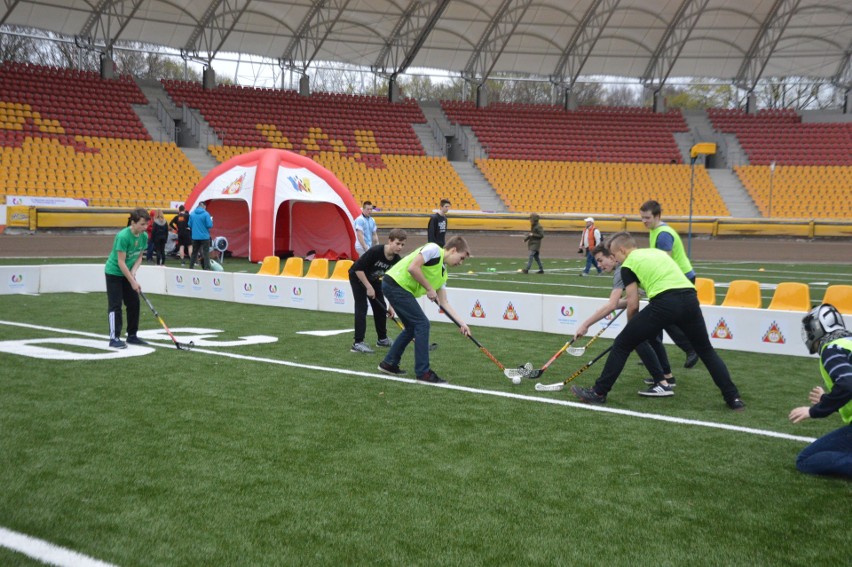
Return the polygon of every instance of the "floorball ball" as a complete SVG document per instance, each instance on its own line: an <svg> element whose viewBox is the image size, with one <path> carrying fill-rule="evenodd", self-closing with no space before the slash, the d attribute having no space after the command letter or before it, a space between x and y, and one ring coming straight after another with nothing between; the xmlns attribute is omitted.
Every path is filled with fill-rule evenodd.
<svg viewBox="0 0 852 567"><path fill-rule="evenodd" d="M516 385L521 383L521 377L519 376L517 376L512 378L512 383Z"/></svg>

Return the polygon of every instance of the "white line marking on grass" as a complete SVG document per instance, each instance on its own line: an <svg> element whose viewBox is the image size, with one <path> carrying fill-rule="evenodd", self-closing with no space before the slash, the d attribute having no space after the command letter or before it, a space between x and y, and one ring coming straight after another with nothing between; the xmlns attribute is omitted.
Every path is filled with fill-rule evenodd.
<svg viewBox="0 0 852 567"><path fill-rule="evenodd" d="M324 337L332 336L354 332L354 329L343 329L339 330L328 330L306 331L297 331L296 334L315 336Z"/></svg>
<svg viewBox="0 0 852 567"><path fill-rule="evenodd" d="M47 564L63 567L114 567L114 565L87 556L69 549L57 546L46 541L0 527L0 546L7 548Z"/></svg>
<svg viewBox="0 0 852 567"><path fill-rule="evenodd" d="M475 388L450 384L427 384L411 378L402 378L376 373L298 363L290 361L196 348L191 351L236 359L339 374L375 378L391 381L437 387L465 392L569 407L577 409L606 413L651 420L739 432L768 437L811 443L816 438L799 436L773 431L714 422L677 417L602 406L597 406L565 400ZM91 333L66 329L60 329L30 324L5 321L0 320L0 324L60 333L99 337L104 336ZM164 348L171 345L155 345L151 345Z"/></svg>

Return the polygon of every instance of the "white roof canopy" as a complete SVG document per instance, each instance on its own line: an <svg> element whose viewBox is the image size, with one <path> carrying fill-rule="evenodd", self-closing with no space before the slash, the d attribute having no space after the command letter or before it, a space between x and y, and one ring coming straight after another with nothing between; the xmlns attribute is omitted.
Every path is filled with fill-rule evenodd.
<svg viewBox="0 0 852 567"><path fill-rule="evenodd" d="M332 61L370 67L390 75L412 67L460 72L477 83L493 73L534 74L569 86L580 76L638 77L651 86L676 77L729 79L746 88L765 77L799 76L833 80L848 87L852 81L849 58L852 51L852 3L848 0L231 0L7 0L0 4L0 23L43 29L67 35L89 37L102 46L119 41L136 41L166 46L210 60L218 53L243 53L284 60L297 70L306 69L311 61Z"/></svg>

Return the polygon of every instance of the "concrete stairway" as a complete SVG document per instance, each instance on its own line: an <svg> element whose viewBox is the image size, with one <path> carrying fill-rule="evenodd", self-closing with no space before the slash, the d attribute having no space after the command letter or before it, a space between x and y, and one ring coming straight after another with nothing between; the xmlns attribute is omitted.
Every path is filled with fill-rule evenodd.
<svg viewBox="0 0 852 567"><path fill-rule="evenodd" d="M468 162L464 161L462 162L449 162L453 167L478 204L481 211L494 212L508 212L505 205L485 178L481 171Z"/></svg>
<svg viewBox="0 0 852 567"><path fill-rule="evenodd" d="M757 207L736 175L730 169L707 169L708 173L710 177L729 210L732 217L741 218L759 218L761 215Z"/></svg>
<svg viewBox="0 0 852 567"><path fill-rule="evenodd" d="M420 139L422 144L428 155L433 156L444 156L447 154L446 141L446 137L453 135L454 130L442 110L438 101L420 101L419 105L427 121L426 124L417 124L413 126Z"/></svg>
<svg viewBox="0 0 852 567"><path fill-rule="evenodd" d="M197 168L203 177L207 175L215 167L220 164L207 150L206 148L180 148L184 153L192 164Z"/></svg>
<svg viewBox="0 0 852 567"><path fill-rule="evenodd" d="M445 155L445 148L442 147L437 139L436 139L432 129L428 124L411 124L420 141L427 155L431 157L440 157Z"/></svg>

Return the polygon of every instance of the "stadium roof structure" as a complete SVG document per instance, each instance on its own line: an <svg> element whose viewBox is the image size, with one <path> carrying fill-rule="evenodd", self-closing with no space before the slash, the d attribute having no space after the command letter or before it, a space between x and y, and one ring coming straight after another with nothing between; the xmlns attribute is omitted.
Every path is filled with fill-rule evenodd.
<svg viewBox="0 0 852 567"><path fill-rule="evenodd" d="M121 41L143 42L178 49L186 56L209 62L220 53L250 54L279 60L284 68L305 72L313 61L330 61L369 67L381 75L394 76L412 67L455 72L477 84L497 72L541 76L569 89L579 77L612 76L638 78L651 89L673 78L713 78L731 81L750 91L761 78L795 76L829 80L847 89L852 85L852 2L846 0L6 0L0 4L0 24L32 27L76 37L104 50Z"/></svg>

